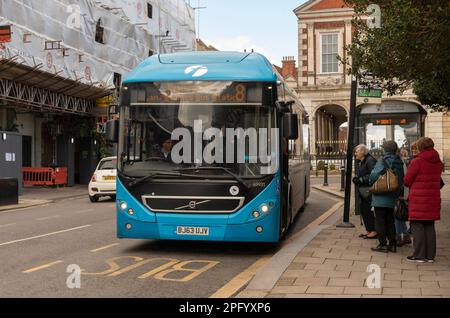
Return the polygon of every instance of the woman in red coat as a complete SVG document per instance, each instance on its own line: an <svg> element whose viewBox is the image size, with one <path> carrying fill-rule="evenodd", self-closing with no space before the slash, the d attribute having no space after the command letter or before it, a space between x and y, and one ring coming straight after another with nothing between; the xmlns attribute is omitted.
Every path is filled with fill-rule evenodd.
<svg viewBox="0 0 450 318"><path fill-rule="evenodd" d="M417 141L417 146L419 153L409 166L404 181L404 185L410 188L409 197L409 217L413 238L414 254L407 258L409 261L422 263L427 262L434 262L436 254L436 242L435 221L440 220L441 200L441 195L440 191L441 185L442 163L438 153L434 148L434 143L432 139L428 138L422 138Z"/></svg>

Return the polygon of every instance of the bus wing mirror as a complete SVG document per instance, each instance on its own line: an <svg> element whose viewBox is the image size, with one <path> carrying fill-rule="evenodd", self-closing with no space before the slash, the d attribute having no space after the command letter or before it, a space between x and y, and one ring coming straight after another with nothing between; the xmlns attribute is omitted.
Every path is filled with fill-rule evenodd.
<svg viewBox="0 0 450 318"><path fill-rule="evenodd" d="M291 109L293 104L295 104L295 101L286 101L288 102L282 101L277 101L276 104L276 106L279 112L284 113L288 113L292 111Z"/></svg>
<svg viewBox="0 0 450 318"><path fill-rule="evenodd" d="M283 137L289 140L296 140L299 138L298 121L298 115L294 113L285 113L283 116Z"/></svg>
<svg viewBox="0 0 450 318"><path fill-rule="evenodd" d="M117 120L110 120L106 122L105 132L106 136L106 140L111 143L117 143L119 138L119 120L115 119Z"/></svg>

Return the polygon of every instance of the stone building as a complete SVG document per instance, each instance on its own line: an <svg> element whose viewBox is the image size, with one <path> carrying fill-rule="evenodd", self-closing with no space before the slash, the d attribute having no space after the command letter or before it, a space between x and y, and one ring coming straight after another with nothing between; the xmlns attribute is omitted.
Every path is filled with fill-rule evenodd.
<svg viewBox="0 0 450 318"><path fill-rule="evenodd" d="M350 102L351 78L347 73L346 67L337 61L336 56L346 57L345 47L352 42L352 30L351 21L354 13L352 8L347 6L343 0L310 0L296 8L294 12L298 19L298 81L289 85L296 90L302 103L306 108L310 116L311 130L311 137L310 144L312 153L316 154L328 151L335 152L341 150L342 146L338 141L343 138L342 129L346 130L346 125ZM380 144L386 139L395 139L401 147L408 147L420 135L428 136L434 139L437 149L448 166L450 165L450 117L441 113L432 113L424 108L417 100L415 95L410 90L401 96L383 97L382 106L367 104L358 104L358 111L363 115L364 119L357 123L357 138L359 142L365 142L374 149L378 149ZM381 109L389 114L389 118L385 118L380 114ZM387 123L392 123L391 127L382 125ZM414 118L420 123L414 124Z"/></svg>

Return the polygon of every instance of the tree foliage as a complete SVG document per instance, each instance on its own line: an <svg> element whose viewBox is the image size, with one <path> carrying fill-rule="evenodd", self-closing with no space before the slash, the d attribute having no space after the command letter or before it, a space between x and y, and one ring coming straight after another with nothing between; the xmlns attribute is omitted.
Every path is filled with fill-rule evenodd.
<svg viewBox="0 0 450 318"><path fill-rule="evenodd" d="M353 59L353 63L351 72L364 82L368 75L377 79L376 84L392 95L401 94L412 87L419 101L435 110L440 111L448 110L450 105L450 1L435 0L431 1L422 0L345 0L345 2L355 8L355 16L353 20L354 31L352 44L345 49ZM374 17L373 12L367 12L367 7L372 4L379 5L381 16L379 27L370 27L367 22L368 16Z"/></svg>

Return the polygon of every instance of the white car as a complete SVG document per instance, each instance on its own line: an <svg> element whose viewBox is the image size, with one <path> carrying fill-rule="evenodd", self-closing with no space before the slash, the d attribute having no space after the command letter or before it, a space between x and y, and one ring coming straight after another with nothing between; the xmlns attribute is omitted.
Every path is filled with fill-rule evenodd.
<svg viewBox="0 0 450 318"><path fill-rule="evenodd" d="M116 194L116 188L117 166L117 157L109 157L101 160L98 165L92 177L88 187L89 194L89 198L91 202L98 202L99 198L104 196L108 196L115 200Z"/></svg>

